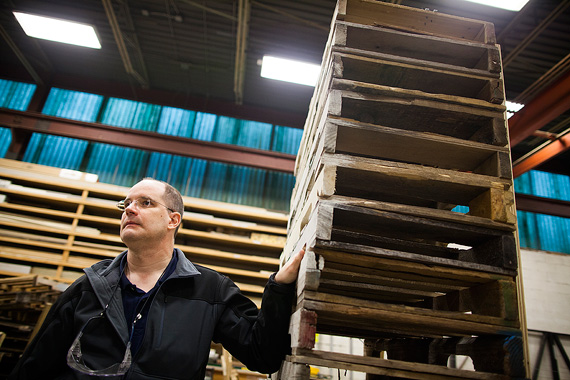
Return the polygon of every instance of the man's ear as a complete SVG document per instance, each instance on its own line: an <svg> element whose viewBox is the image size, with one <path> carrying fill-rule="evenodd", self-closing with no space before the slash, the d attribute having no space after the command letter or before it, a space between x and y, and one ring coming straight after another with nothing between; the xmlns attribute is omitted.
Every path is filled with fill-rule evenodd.
<svg viewBox="0 0 570 380"><path fill-rule="evenodd" d="M168 227L171 229L176 229L181 223L181 217L180 213L176 212L171 212L170 214L170 218Z"/></svg>

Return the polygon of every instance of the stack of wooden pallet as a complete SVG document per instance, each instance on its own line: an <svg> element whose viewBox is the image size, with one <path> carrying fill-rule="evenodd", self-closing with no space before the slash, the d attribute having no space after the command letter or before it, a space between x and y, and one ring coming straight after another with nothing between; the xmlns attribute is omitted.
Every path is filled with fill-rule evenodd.
<svg viewBox="0 0 570 380"><path fill-rule="evenodd" d="M492 24L370 0L339 0L324 55L320 79L313 95L296 166L296 187L293 191L287 241L282 261L303 246L308 247L298 282L296 310L292 316L291 330L293 350L277 376L282 379L309 379L308 364L366 372L369 379L386 378L448 379L453 378L499 379L524 377L527 370L527 351L518 270L518 249L511 165L505 116L502 66ZM367 348L364 357L314 350L315 332L363 338ZM475 372L447 367L449 355L467 355L473 360ZM458 205L468 208L468 213L455 211ZM379 357L381 352L387 353L387 359Z"/></svg>
<svg viewBox="0 0 570 380"><path fill-rule="evenodd" d="M51 306L67 285L34 275L28 276L0 278L0 330L5 334L0 346L0 377L4 378L12 369L28 344L39 328Z"/></svg>

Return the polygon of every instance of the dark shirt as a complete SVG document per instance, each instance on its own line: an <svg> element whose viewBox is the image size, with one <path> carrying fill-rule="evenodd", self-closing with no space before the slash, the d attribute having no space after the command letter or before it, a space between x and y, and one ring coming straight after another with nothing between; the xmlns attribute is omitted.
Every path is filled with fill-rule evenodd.
<svg viewBox="0 0 570 380"><path fill-rule="evenodd" d="M155 285L149 292L145 292L133 285L127 277L124 271L127 254L120 263L120 269L122 276L120 280L120 284L122 291L122 297L125 319L130 329L131 351L133 356L136 354L142 343L149 309L154 295L162 284L175 270L178 260L177 255L173 255L172 259ZM140 319L137 319L139 312L141 316Z"/></svg>

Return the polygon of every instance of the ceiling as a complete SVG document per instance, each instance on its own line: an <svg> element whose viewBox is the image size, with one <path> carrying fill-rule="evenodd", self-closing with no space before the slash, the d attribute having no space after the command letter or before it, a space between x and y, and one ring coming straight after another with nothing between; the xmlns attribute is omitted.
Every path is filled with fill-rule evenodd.
<svg viewBox="0 0 570 380"><path fill-rule="evenodd" d="M266 54L319 63L326 43L336 0L136 0L6 0L0 6L0 77L39 84L39 89L58 87L126 98L276 124L302 128L314 88L261 78L259 60ZM507 99L531 104L538 115L552 115L541 119L538 126L543 133L527 137L512 147L513 161L557 137L570 127L570 113L565 105L558 105L554 113L550 112L557 97L547 90L560 82L570 71L570 0L532 0L520 13L506 11L457 0L396 0L388 2L492 22L502 51ZM12 14L12 9L75 20L94 25L102 41L102 49L96 50L29 38L22 31ZM537 168L570 175L570 155L568 149Z"/></svg>

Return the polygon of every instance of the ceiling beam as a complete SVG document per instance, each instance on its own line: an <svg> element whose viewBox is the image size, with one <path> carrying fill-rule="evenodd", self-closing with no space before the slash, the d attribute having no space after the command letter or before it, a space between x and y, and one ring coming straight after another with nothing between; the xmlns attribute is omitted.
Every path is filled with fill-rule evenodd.
<svg viewBox="0 0 570 380"><path fill-rule="evenodd" d="M60 118L37 113L0 109L0 125L14 129L60 136L145 150L214 161L288 173L293 173L295 161L294 155L213 142L204 141L137 130L110 126L97 123L90 123Z"/></svg>
<svg viewBox="0 0 570 380"><path fill-rule="evenodd" d="M91 77L67 75L55 73L49 75L45 74L50 80L46 87L55 87L63 89L78 91L110 97L114 97L164 106L180 108L200 112L210 113L245 120L255 121L289 127L303 129L307 113L298 113L246 104L239 105L229 100L193 96L185 93L156 89L146 89L139 87L133 87L126 83L107 81ZM3 71L0 75L5 79L30 83L30 75L19 67L3 67Z"/></svg>
<svg viewBox="0 0 570 380"><path fill-rule="evenodd" d="M286 17L301 23L321 30L326 32L330 32L330 26L326 25L322 25L318 23L293 15L292 13L283 11L275 7L253 0L253 5L263 8L275 13Z"/></svg>
<svg viewBox="0 0 570 380"><path fill-rule="evenodd" d="M17 45L6 31L2 25L0 25L0 34L21 63L24 67L29 75L31 76L35 83L43 86L44 82L42 78L37 72L31 64Z"/></svg>
<svg viewBox="0 0 570 380"><path fill-rule="evenodd" d="M103 5L112 31L117 45L118 50L126 72L139 82L140 85L144 88L148 88L149 86L148 80L135 70L133 66L118 22L112 5L111 0L102 0Z"/></svg>
<svg viewBox="0 0 570 380"><path fill-rule="evenodd" d="M570 109L570 69L555 82L535 97L520 110L513 115L508 121L511 147L516 145L569 109Z"/></svg>
<svg viewBox="0 0 570 380"><path fill-rule="evenodd" d="M507 66L520 54L525 50L527 46L535 40L540 34L570 6L570 0L562 0L555 9L542 20L539 25L535 28L511 51L503 58L503 67Z"/></svg>
<svg viewBox="0 0 570 380"><path fill-rule="evenodd" d="M236 41L235 66L234 69L234 95L236 104L242 104L244 91L246 66L246 53L249 31L249 25L251 9L250 0L239 0L238 17Z"/></svg>
<svg viewBox="0 0 570 380"><path fill-rule="evenodd" d="M515 195L516 203L516 207L518 211L523 211L556 216L570 218L570 202L562 200L540 197L532 195L518 193Z"/></svg>
<svg viewBox="0 0 570 380"><path fill-rule="evenodd" d="M546 143L513 163L513 177L515 178L539 166L554 157L570 149L570 130L556 136L552 141Z"/></svg>

